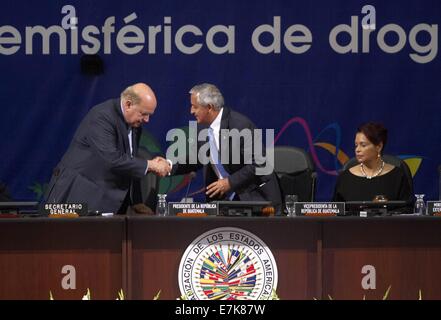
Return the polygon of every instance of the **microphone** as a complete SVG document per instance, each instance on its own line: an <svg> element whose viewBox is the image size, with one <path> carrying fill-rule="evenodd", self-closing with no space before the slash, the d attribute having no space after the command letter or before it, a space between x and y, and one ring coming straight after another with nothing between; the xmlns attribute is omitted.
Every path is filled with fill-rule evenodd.
<svg viewBox="0 0 441 320"><path fill-rule="evenodd" d="M186 191L185 196L185 197L181 199L181 202L188 203L192 203L193 201L193 199L191 198L187 198L189 191L191 183L194 177L196 177L196 173L193 171L188 174L189 178L189 180Z"/></svg>

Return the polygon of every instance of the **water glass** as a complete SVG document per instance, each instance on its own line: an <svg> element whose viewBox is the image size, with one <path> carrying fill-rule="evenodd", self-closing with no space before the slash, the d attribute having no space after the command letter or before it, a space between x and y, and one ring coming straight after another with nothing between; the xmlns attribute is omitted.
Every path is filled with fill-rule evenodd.
<svg viewBox="0 0 441 320"><path fill-rule="evenodd" d="M166 198L167 195L165 194L158 194L158 200L156 210L156 214L159 216L167 216L168 214Z"/></svg>
<svg viewBox="0 0 441 320"><path fill-rule="evenodd" d="M298 202L298 196L296 195L286 195L285 198L285 204L287 212L287 216L292 217L296 216L295 209L295 203Z"/></svg>
<svg viewBox="0 0 441 320"><path fill-rule="evenodd" d="M418 215L425 215L426 213L426 209L424 199L425 194L415 194L416 200L414 207L414 213Z"/></svg>

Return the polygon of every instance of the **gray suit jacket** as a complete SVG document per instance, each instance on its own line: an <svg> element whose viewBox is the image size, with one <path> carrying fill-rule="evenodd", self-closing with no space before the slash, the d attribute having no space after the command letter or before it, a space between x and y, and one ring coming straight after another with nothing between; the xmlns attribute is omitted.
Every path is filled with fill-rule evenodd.
<svg viewBox="0 0 441 320"><path fill-rule="evenodd" d="M140 191L139 179L144 176L147 166L146 161L136 157L142 128L134 128L132 132L132 140L134 157L131 156L128 138L128 127L122 113L119 99L113 99L100 104L92 108L81 122L68 149L54 171L45 196L45 202L50 203L88 203L88 210L96 210L108 212L117 212L121 206L132 184L134 196L139 197Z"/></svg>

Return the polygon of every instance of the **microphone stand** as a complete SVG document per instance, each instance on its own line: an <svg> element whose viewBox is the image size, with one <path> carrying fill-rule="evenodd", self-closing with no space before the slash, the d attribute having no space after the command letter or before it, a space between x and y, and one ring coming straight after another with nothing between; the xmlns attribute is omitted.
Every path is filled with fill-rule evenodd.
<svg viewBox="0 0 441 320"><path fill-rule="evenodd" d="M196 175L196 173L192 171L189 175L189 183L188 183L185 195L185 197L181 199L181 202L188 203L194 202L193 201L191 198L190 202L188 198L187 198L190 188L191 183L193 179Z"/></svg>

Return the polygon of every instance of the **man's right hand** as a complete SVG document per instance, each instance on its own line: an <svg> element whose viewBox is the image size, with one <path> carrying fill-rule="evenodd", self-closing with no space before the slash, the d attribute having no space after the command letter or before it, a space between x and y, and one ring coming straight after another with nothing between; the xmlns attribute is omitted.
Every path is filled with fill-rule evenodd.
<svg viewBox="0 0 441 320"><path fill-rule="evenodd" d="M152 160L148 160L148 171L150 171L161 177L167 176L170 172L171 168L167 160L161 157L157 157Z"/></svg>

